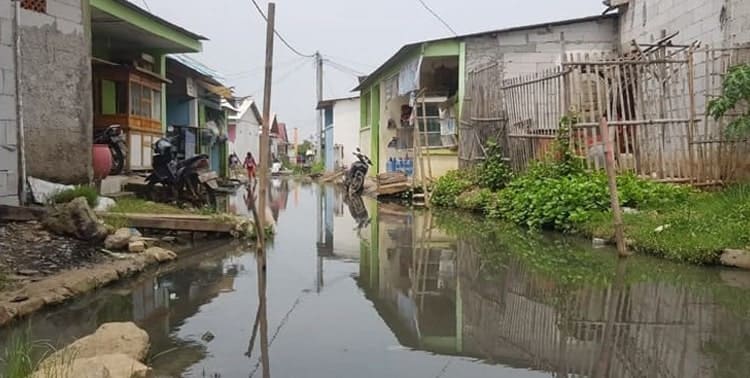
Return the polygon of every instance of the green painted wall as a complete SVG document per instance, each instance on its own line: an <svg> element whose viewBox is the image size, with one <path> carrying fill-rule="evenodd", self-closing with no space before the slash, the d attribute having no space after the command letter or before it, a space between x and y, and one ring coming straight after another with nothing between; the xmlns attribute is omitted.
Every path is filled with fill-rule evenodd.
<svg viewBox="0 0 750 378"><path fill-rule="evenodd" d="M380 139L380 116L381 112L380 103L380 87L379 84L374 86L371 95L371 111L372 115L371 118L372 122L371 129L371 159L374 165L372 168L376 176L380 171L379 155Z"/></svg>
<svg viewBox="0 0 750 378"><path fill-rule="evenodd" d="M89 0L90 6L114 16L151 33L158 35L175 43L179 44L192 51L197 52L202 51L202 45L200 41L192 38L178 30L149 18L123 5L111 0Z"/></svg>
<svg viewBox="0 0 750 378"><path fill-rule="evenodd" d="M102 114L107 115L113 115L117 113L116 94L116 83L112 81L108 80L102 80L101 85L101 97Z"/></svg>
<svg viewBox="0 0 750 378"><path fill-rule="evenodd" d="M424 56L428 57L458 56L460 53L460 45L463 43L456 39L451 40L429 43L425 44L423 47Z"/></svg>

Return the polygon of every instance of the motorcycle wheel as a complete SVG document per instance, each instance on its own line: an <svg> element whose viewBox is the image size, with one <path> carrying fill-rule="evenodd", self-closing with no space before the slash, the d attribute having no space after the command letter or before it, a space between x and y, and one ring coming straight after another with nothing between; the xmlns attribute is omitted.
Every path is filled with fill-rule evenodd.
<svg viewBox="0 0 750 378"><path fill-rule="evenodd" d="M364 186L365 175L363 171L358 171L354 173L349 186L349 193L358 195L363 192Z"/></svg>
<svg viewBox="0 0 750 378"><path fill-rule="evenodd" d="M203 207L209 207L213 209L217 208L217 202L215 194L211 188L206 184L200 182L197 175L193 175L190 179L188 185L188 189L192 198L193 205L200 208Z"/></svg>
<svg viewBox="0 0 750 378"><path fill-rule="evenodd" d="M125 162L125 158L121 152L118 149L110 147L111 152L112 156L112 168L110 172L111 175L117 175L121 174L124 168Z"/></svg>

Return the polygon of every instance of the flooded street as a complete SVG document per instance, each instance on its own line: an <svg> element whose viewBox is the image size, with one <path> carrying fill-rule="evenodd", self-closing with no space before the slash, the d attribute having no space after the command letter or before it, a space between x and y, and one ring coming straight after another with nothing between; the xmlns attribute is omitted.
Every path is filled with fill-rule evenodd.
<svg viewBox="0 0 750 378"><path fill-rule="evenodd" d="M371 201L346 201L337 189L277 180L270 192L270 207L278 222L276 238L268 252L267 286L270 377L535 377L566 376L619 377L746 377L750 367L750 274L737 271L690 267L637 256L619 267L612 250L590 250L588 242L530 234L512 227L489 224L461 214L417 212ZM262 377L260 336L252 337L258 310L258 273L254 251L249 245L216 243L183 258L168 270L100 291L64 307L33 316L30 327L31 337L62 345L95 330L99 324L112 321L133 321L149 332L153 343L149 363L160 377ZM240 214L246 212L241 193L227 204ZM23 324L0 335L7 341L8 332L20 332L27 326Z"/></svg>

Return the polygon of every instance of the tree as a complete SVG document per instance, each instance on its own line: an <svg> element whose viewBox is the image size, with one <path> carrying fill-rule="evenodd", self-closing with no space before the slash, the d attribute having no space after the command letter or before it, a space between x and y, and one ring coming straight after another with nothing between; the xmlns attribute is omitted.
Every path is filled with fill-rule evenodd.
<svg viewBox="0 0 750 378"><path fill-rule="evenodd" d="M717 98L710 101L708 107L708 113L716 120L718 120L726 115L730 110L735 110L740 113L731 120L726 129L727 136L731 138L741 138L750 134L750 64L741 64L731 67L726 76L723 83L722 94ZM740 105L744 103L745 106Z"/></svg>
<svg viewBox="0 0 750 378"><path fill-rule="evenodd" d="M313 145L311 141L307 140L306 139L303 143L298 146L297 151L298 155L301 156L306 156L307 151L313 149Z"/></svg>

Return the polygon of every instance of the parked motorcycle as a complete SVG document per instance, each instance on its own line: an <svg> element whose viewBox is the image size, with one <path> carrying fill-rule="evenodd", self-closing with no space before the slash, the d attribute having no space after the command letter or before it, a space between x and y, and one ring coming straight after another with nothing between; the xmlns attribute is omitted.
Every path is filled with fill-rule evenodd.
<svg viewBox="0 0 750 378"><path fill-rule="evenodd" d="M373 165L372 161L360 151L359 147L357 147L353 154L359 161L354 162L347 173L344 180L344 185L348 193L360 195L363 192L364 188L365 179L369 170L369 167Z"/></svg>
<svg viewBox="0 0 750 378"><path fill-rule="evenodd" d="M148 192L151 196L155 196L157 192L156 185L160 184L170 192L172 199L178 203L188 202L197 207L216 207L216 199L215 192L218 188L217 176L215 172L210 171L209 157L205 155L198 155L185 160L178 161L176 157L177 152L175 146L177 137L164 137L153 143L152 173L146 179Z"/></svg>
<svg viewBox="0 0 750 378"><path fill-rule="evenodd" d="M125 162L128 154L128 149L126 143L124 134L120 125L111 125L94 136L94 144L104 144L108 145L112 156L112 168L110 172L111 175L117 175L123 172L125 166Z"/></svg>

